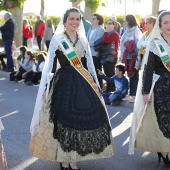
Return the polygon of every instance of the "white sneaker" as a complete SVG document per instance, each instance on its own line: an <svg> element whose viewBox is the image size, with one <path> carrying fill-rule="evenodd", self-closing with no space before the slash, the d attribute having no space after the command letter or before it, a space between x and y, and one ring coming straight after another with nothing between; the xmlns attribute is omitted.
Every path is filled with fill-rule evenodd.
<svg viewBox="0 0 170 170"><path fill-rule="evenodd" d="M127 95L123 98L121 99L124 100L129 100L131 98L129 97L131 96Z"/></svg>
<svg viewBox="0 0 170 170"><path fill-rule="evenodd" d="M33 84L33 86L39 86L39 84Z"/></svg>
<svg viewBox="0 0 170 170"><path fill-rule="evenodd" d="M25 81L25 79L21 79L23 80L17 81L20 83Z"/></svg>
<svg viewBox="0 0 170 170"><path fill-rule="evenodd" d="M135 101L136 96L131 96L129 99L130 104L131 103L134 103Z"/></svg>

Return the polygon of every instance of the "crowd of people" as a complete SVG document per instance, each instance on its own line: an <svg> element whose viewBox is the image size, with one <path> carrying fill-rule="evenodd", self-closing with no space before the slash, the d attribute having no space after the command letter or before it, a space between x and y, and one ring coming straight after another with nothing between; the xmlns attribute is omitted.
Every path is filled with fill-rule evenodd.
<svg viewBox="0 0 170 170"><path fill-rule="evenodd" d="M30 150L33 155L39 158L60 163L61 170L78 170L76 162L85 160L89 160L112 157L114 153L115 148L111 131L111 127L106 107L105 105L118 106L122 100L128 100L135 103L133 113L134 113L130 135L129 148L129 154L134 154L134 147L144 151L157 152L159 160L162 158L165 164L170 168L170 162L168 157L170 144L169 119L170 105L169 101L170 91L169 85L170 75L170 12L166 11L161 11L158 16L150 16L145 19L145 26L146 32L142 32L134 15L129 14L124 17L124 30L114 16L110 18L103 27L104 21L103 16L97 13L93 14L91 24L84 19L82 12L75 8L71 8L65 11L55 31L51 20L44 21L38 15L34 30L31 24L26 20L23 21L23 46L19 47L20 54L17 60L18 70L13 71L12 54L11 49L14 35L13 30L13 23L9 13L5 14L6 23L0 29L4 42L5 54L7 58L7 63L5 71L10 72L10 79L17 82L24 81L26 85L39 85L39 89L37 97L33 116L31 124L31 135ZM28 39L32 43L33 34L36 38L39 50L41 51L41 43L42 39L46 45L48 53L42 52L35 56L31 50L27 49L28 45ZM6 24L10 25L10 34L6 30ZM159 79L154 80L154 74L159 75ZM46 146L46 150L42 149Z"/></svg>

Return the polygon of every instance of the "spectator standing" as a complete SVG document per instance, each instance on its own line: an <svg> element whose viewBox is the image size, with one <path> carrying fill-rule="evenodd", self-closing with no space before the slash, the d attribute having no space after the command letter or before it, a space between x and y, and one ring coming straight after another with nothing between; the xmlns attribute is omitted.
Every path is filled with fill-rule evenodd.
<svg viewBox="0 0 170 170"><path fill-rule="evenodd" d="M90 28L87 34L87 38L89 42L91 51L94 64L98 80L101 88L103 87L102 79L97 73L97 69L101 70L102 68L102 64L100 63L100 59L99 52L96 52L94 49L94 42L100 38L102 38L103 32L104 34L104 30L102 26L102 25L104 21L103 17L102 16L98 14L94 14L92 18L92 28Z"/></svg>
<svg viewBox="0 0 170 170"><path fill-rule="evenodd" d="M28 21L29 23L30 34L28 40L27 41L27 45L28 49L33 48L33 27L30 21Z"/></svg>
<svg viewBox="0 0 170 170"><path fill-rule="evenodd" d="M149 17L145 19L145 26L147 31L145 32L144 33L142 37L138 42L137 45L138 49L140 49L139 55L138 56L136 62L135 68L140 69L140 67L145 51L147 44L147 42L151 34L151 32L153 29L156 22L156 20L157 18L153 16L149 16Z"/></svg>
<svg viewBox="0 0 170 170"><path fill-rule="evenodd" d="M116 25L117 27L117 23L111 19L107 21L107 25L105 31L105 32L102 37L103 41L106 45L103 49L100 50L100 52L101 62L103 66L104 72L108 78L114 76L115 72L115 66L117 62L118 54L119 43L120 41L119 35L115 30ZM116 91L115 90L115 86L113 82L109 83L107 83L106 92Z"/></svg>
<svg viewBox="0 0 170 170"><path fill-rule="evenodd" d="M23 21L23 31L22 29L23 33L23 36L22 45L27 47L27 42L29 37L30 39L31 31L29 25L29 23L27 19L26 19L24 20Z"/></svg>
<svg viewBox="0 0 170 170"><path fill-rule="evenodd" d="M47 52L48 51L50 42L52 38L54 32L54 28L53 23L51 19L48 19L46 22L46 27L44 33L44 40L43 40L47 48Z"/></svg>
<svg viewBox="0 0 170 170"><path fill-rule="evenodd" d="M40 52L41 50L41 45L42 37L44 36L45 24L43 20L42 20L40 15L38 15L37 18L37 20L35 24L35 38L37 38L37 42Z"/></svg>
<svg viewBox="0 0 170 170"><path fill-rule="evenodd" d="M138 27L138 25L135 16L130 14L125 17L125 22L126 29L122 37L121 36L121 41L120 45L121 49L121 56L123 57L122 62L126 63L125 64L125 69L130 80L130 95L130 100L128 101L133 102L135 101L136 92L138 83L138 71L135 67L135 65L137 57L139 50L137 47L137 42L141 39L142 35L142 33Z"/></svg>
<svg viewBox="0 0 170 170"><path fill-rule="evenodd" d="M120 36L121 34L121 24L117 21L117 17L115 16L114 15L111 19L116 22L117 26L116 30L119 34Z"/></svg>
<svg viewBox="0 0 170 170"><path fill-rule="evenodd" d="M7 63L6 70L4 71L8 72L12 72L14 69L13 61L12 56L12 51L11 49L13 41L14 35L14 23L12 19L11 20L11 16L10 13L6 13L4 16L5 21L6 21L4 25L0 27L0 30L2 34L2 38L4 45L6 55L7 59Z"/></svg>

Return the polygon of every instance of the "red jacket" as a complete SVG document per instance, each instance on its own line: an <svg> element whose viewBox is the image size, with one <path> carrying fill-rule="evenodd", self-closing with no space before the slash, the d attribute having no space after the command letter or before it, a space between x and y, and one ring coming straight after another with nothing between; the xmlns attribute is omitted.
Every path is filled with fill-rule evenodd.
<svg viewBox="0 0 170 170"><path fill-rule="evenodd" d="M118 49L120 40L119 35L116 31L115 32L110 34L110 36L108 32L105 32L102 37L103 41L108 44L110 43L114 43L114 47L115 45L113 53L117 59L118 57Z"/></svg>
<svg viewBox="0 0 170 170"><path fill-rule="evenodd" d="M41 21L35 23L35 37L39 36L43 37L45 28L46 26L43 20L39 20Z"/></svg>
<svg viewBox="0 0 170 170"><path fill-rule="evenodd" d="M30 38L31 34L31 30L30 29L28 26L23 25L23 30L22 28L23 32L23 38Z"/></svg>

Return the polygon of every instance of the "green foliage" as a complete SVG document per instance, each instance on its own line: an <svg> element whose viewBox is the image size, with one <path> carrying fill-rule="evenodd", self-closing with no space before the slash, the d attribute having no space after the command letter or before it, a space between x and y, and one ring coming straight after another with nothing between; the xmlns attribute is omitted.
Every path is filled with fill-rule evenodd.
<svg viewBox="0 0 170 170"><path fill-rule="evenodd" d="M23 9L24 1L27 1L25 0L8 0L12 2L10 3L15 3L19 8Z"/></svg>
<svg viewBox="0 0 170 170"><path fill-rule="evenodd" d="M0 0L0 10L4 10L9 11L9 9L5 6L4 5L3 0Z"/></svg>
<svg viewBox="0 0 170 170"><path fill-rule="evenodd" d="M52 16L45 16L44 18L45 20L50 19L53 21L53 25L55 26L59 24L61 18L60 17Z"/></svg>
<svg viewBox="0 0 170 170"><path fill-rule="evenodd" d="M100 6L106 6L107 2L108 4L107 0L85 0L85 2L87 6L88 7L92 9L96 9Z"/></svg>
<svg viewBox="0 0 170 170"><path fill-rule="evenodd" d="M10 10L8 5L7 4L8 1L11 5L12 3L11 7L15 7L16 6L22 9L23 9L24 1L27 1L25 0L0 0L0 10L4 10L9 11Z"/></svg>
<svg viewBox="0 0 170 170"><path fill-rule="evenodd" d="M103 14L104 21L104 25L106 25L107 21L113 17L111 16L116 16L117 17L117 21L121 24L122 28L124 26L124 22L123 22L125 17L123 16L125 15L119 15L105 16ZM140 15L135 15L136 19L137 19L138 23L143 19Z"/></svg>
<svg viewBox="0 0 170 170"><path fill-rule="evenodd" d="M0 25L4 25L5 21L4 18L0 18Z"/></svg>

